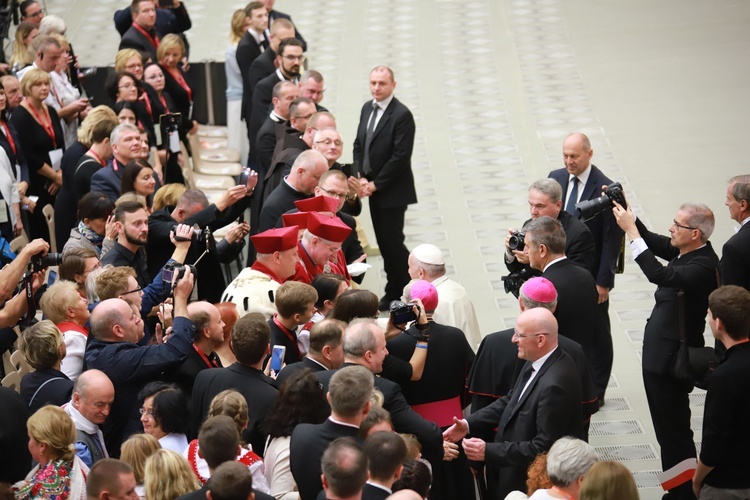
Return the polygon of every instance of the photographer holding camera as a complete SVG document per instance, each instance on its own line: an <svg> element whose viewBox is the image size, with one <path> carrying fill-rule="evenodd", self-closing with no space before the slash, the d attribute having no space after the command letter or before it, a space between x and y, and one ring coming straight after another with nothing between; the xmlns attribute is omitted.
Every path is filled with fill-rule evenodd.
<svg viewBox="0 0 750 500"><path fill-rule="evenodd" d="M103 427L106 445L112 456L119 456L120 445L125 438L142 430L139 413L138 394L146 383L159 378L163 372L182 363L193 349L192 344L196 330L195 324L189 319L187 303L193 289L194 277L190 269L186 267L185 274L174 286L174 322L168 343L145 346L137 345L143 334L141 318L127 302L119 298L104 300L93 310L90 321L90 329L93 336L89 341L85 355L87 367L101 370L109 377L115 387L115 399L111 407L110 415Z"/></svg>
<svg viewBox="0 0 750 500"><path fill-rule="evenodd" d="M13 261L3 268L0 272L0 303L4 303L11 298L19 283L31 260L38 255L43 256L49 252L50 246L44 239L39 238L32 241L21 250Z"/></svg>
<svg viewBox="0 0 750 500"><path fill-rule="evenodd" d="M257 176L250 175L246 185L233 186L214 204L210 204L204 193L199 190L187 190L179 199L176 206L167 206L151 214L148 219L149 238L147 243L148 259L148 271L153 274L157 272L165 265L174 246L170 240L170 232L177 223L198 227L202 232L193 236L193 243L189 249L186 263L194 264L207 248L207 244L212 245L208 254L201 259L196 268L201 278L198 289L198 299L214 303L219 302L221 294L226 285L219 262L231 260L239 254L244 244L244 237L249 231L249 227L243 223L238 230L228 234L224 241L213 247L213 236L204 232L207 227L213 231L225 226L242 214L250 203L250 197L257 182Z"/></svg>
<svg viewBox="0 0 750 500"><path fill-rule="evenodd" d="M618 224L628 236L634 259L650 282L657 285L654 308L644 330L642 362L643 381L656 436L661 449L662 470L667 471L684 460L697 457L693 441L689 395L694 385L683 381L673 372L682 333L688 346L701 348L704 344L703 334L709 294L718 286L719 259L708 240L714 229L714 214L705 204L687 203L681 205L669 229L669 237L650 232L640 220L636 219L630 206L626 210L620 203L614 202L613 214ZM692 484L689 476L683 483L669 491L669 497L692 498ZM657 257L669 262L666 266L658 261Z"/></svg>

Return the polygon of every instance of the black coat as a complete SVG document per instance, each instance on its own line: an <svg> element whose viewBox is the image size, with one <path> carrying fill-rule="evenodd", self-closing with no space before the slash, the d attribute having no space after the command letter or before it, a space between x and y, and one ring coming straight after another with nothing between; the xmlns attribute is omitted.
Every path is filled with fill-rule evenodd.
<svg viewBox="0 0 750 500"><path fill-rule="evenodd" d="M249 120L247 114L245 117L248 129L248 137L252 139L251 146L252 151L256 146L255 142L259 131L272 109L272 94L274 86L282 80L275 71L258 82L253 91L252 100L252 106L250 111Z"/></svg>
<svg viewBox="0 0 750 500"><path fill-rule="evenodd" d="M170 382L176 384L186 395L188 399L191 399L194 382L200 372L207 369L222 367L221 362L217 354L214 351L207 356L208 360L218 366L208 366L195 347L188 355L185 361L167 373L165 378Z"/></svg>
<svg viewBox="0 0 750 500"><path fill-rule="evenodd" d="M248 31L243 35L238 44L236 54L236 59L239 67L243 82L243 87L242 108L244 114L245 107L252 98L252 92L248 78L250 68L255 59L263 53L263 47L269 46L261 34L261 44L258 43L253 35Z"/></svg>
<svg viewBox="0 0 750 500"><path fill-rule="evenodd" d="M276 54L274 50L269 47L259 56L251 64L246 76L243 74L243 90L244 88L245 77L249 87L249 92L247 99L243 107L243 118L247 123L250 118L252 110L252 95L258 83L264 78L271 74L275 71L275 64Z"/></svg>
<svg viewBox="0 0 750 500"><path fill-rule="evenodd" d="M284 121L278 122L269 113L258 132L256 140L255 159L255 169L258 173L261 180L265 178L265 174L269 171L274 152L279 138L283 137L284 132L288 127L288 122Z"/></svg>
<svg viewBox="0 0 750 500"><path fill-rule="evenodd" d="M400 386L394 382L380 377L375 377L375 387L382 392L384 399L383 408L389 412L395 431L401 433L414 434L422 445L422 455L433 464L442 460L443 451L442 446L442 434L435 424L427 421L413 411L403 396ZM328 370L315 373L323 385L324 392L327 392L330 379L339 370ZM345 362L344 367L352 364Z"/></svg>
<svg viewBox="0 0 750 500"><path fill-rule="evenodd" d="M137 50L143 55L144 62L149 57L153 62L157 62L157 51L153 44L139 31L131 25L128 29L122 36L118 50L129 48Z"/></svg>
<svg viewBox="0 0 750 500"><path fill-rule="evenodd" d="M310 424L302 423L297 425L292 432L290 443L290 468L298 487L301 500L315 500L322 489L321 474L321 462L322 456L329 444L336 439L342 437L357 437L359 428L347 426L334 423L330 419L321 424Z"/></svg>
<svg viewBox="0 0 750 500"><path fill-rule="evenodd" d="M282 182L263 203L263 207L261 211L258 232L262 232L266 230L275 228L282 214L295 208L294 201L310 198L311 196L297 191L290 187L287 182Z"/></svg>
<svg viewBox="0 0 750 500"><path fill-rule="evenodd" d="M494 442L487 443L485 457L486 465L497 469L499 476L499 491L493 493L490 498L503 498L511 491L525 489L528 465L542 452L546 452L559 437L580 435L581 417L581 392L580 383L574 363L567 354L558 348L547 359L515 405L508 405L513 399L513 392L467 418L472 434L483 434L497 428ZM512 391L522 391L522 377Z"/></svg>
<svg viewBox="0 0 750 500"><path fill-rule="evenodd" d="M289 338L281 327L277 325L273 317L267 321L271 331L270 345L272 347L276 345L282 345L286 347L283 363L289 365L300 361L296 330L292 331L293 339Z"/></svg>
<svg viewBox="0 0 750 500"><path fill-rule="evenodd" d="M131 434L142 432L139 412L138 393L148 382L159 379L165 371L169 370L183 362L192 350L192 342L195 335L196 328L193 322L183 317L175 317L172 333L168 343L156 345L142 346L127 342L109 342L90 337L85 354L85 369L99 369L107 375L115 387L115 399L112 405L110 415L102 428L107 449L113 457L119 457L120 444Z"/></svg>
<svg viewBox="0 0 750 500"><path fill-rule="evenodd" d="M90 187L90 191L100 192L106 195L114 204L121 194L122 177L125 165L113 159L108 162L106 166L95 171L91 177Z"/></svg>
<svg viewBox="0 0 750 500"><path fill-rule="evenodd" d="M369 156L372 173L367 179L374 181L377 190L371 198L384 208L401 207L417 203L417 199L411 162L415 132L415 124L411 111L395 97L383 113L373 134L369 149ZM353 147L353 157L362 169L366 140L366 129L372 110L372 101L368 101L362 107L356 136Z"/></svg>
<svg viewBox="0 0 750 500"><path fill-rule="evenodd" d="M18 481L23 480L31 468L32 459L28 449L28 435L26 423L31 414L24 399L13 389L5 387L0 387L0 406L4 410L0 411L0 447L3 451L0 455L0 481L12 484Z"/></svg>
<svg viewBox="0 0 750 500"><path fill-rule="evenodd" d="M727 240L722 249L722 256L720 266L722 285L738 285L750 290L750 223L747 223L741 227L739 231Z"/></svg>
<svg viewBox="0 0 750 500"><path fill-rule="evenodd" d="M388 492L381 488L372 485L368 483L366 483L362 491L362 500L386 500L389 496Z"/></svg>
<svg viewBox="0 0 750 500"><path fill-rule="evenodd" d="M553 283L557 292L557 306L554 314L557 320L559 333L579 343L587 355L590 353L596 326L596 321L598 295L593 277L589 273L566 258L549 266L542 276Z"/></svg>
<svg viewBox="0 0 750 500"><path fill-rule="evenodd" d="M56 406L61 406L69 401L72 395L73 383L63 372L52 368L39 370L25 374L21 381L20 392L21 395L29 407L32 414L40 408L48 404L53 404Z"/></svg>
<svg viewBox="0 0 750 500"><path fill-rule="evenodd" d="M79 141L76 141L64 152L61 163L61 169L63 177L63 184L56 196L54 205L55 215L55 228L57 249L62 249L69 237L71 229L78 226L77 208L79 199L76 195L74 178L77 166L80 160L89 149Z"/></svg>
<svg viewBox="0 0 750 500"><path fill-rule="evenodd" d="M164 74L165 82L165 86L164 90L170 95L175 108L169 110L173 113L181 113L181 123L180 130L183 137L192 127L192 123L191 106L193 99L189 93L182 87L163 65L160 65ZM178 70L189 85L188 77L179 67ZM195 90L193 90L193 95L195 94Z"/></svg>
<svg viewBox="0 0 750 500"><path fill-rule="evenodd" d="M591 232L595 243L594 274L596 284L610 288L614 287L614 277L621 248L624 234L617 224L611 210L606 210L585 223ZM603 185L608 185L613 182L599 169L591 164L591 172L581 194L580 201L592 200L601 196ZM564 168L550 172L549 177L559 182L562 188L563 194L567 193L570 176L566 169Z"/></svg>
<svg viewBox="0 0 750 500"><path fill-rule="evenodd" d="M685 332L686 341L689 346L698 347L705 345L703 336L709 294L718 286L718 277L719 261L710 242L703 247L685 254L678 258L679 250L670 244L670 238L652 233L637 219L637 228L649 248L635 259L648 280L658 286L654 296L656 303L650 317L647 321L644 333L642 362L644 370L657 374L667 374L679 345L679 320L678 291L684 289ZM666 267L658 261L657 257L666 260L670 263Z"/></svg>
<svg viewBox="0 0 750 500"><path fill-rule="evenodd" d="M275 381L258 370L238 363L234 363L228 367L201 371L196 378L193 388L191 409L192 431L195 435L207 415L211 401L217 394L227 389L235 389L243 395L251 408L248 425L244 433L245 441L251 445L255 453L260 455L265 446L266 435L261 430L261 426L270 408L278 393Z"/></svg>
<svg viewBox="0 0 750 500"><path fill-rule="evenodd" d="M326 370L325 367L314 361L312 361L308 355L301 361L295 363L289 364L283 368L276 378L276 381L279 387L289 378L293 375L305 369L310 369L313 373Z"/></svg>

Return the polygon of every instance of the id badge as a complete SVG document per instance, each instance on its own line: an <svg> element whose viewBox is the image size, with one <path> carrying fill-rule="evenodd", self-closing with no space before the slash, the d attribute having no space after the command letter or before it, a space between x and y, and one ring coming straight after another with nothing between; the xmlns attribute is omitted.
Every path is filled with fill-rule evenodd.
<svg viewBox="0 0 750 500"><path fill-rule="evenodd" d="M7 202L5 199L1 199L3 200L0 200L0 224L8 223L9 222L8 213L8 207Z"/></svg>
<svg viewBox="0 0 750 500"><path fill-rule="evenodd" d="M161 127L158 125L154 126L155 144L158 146L162 146L163 142L162 141L162 136Z"/></svg>
<svg viewBox="0 0 750 500"><path fill-rule="evenodd" d="M61 162L63 154L63 149L59 148L49 152L49 155L52 168L56 171L60 170L61 166Z"/></svg>
<svg viewBox="0 0 750 500"><path fill-rule="evenodd" d="M180 144L179 134L177 131L169 132L169 151L172 153L178 153L181 151Z"/></svg>

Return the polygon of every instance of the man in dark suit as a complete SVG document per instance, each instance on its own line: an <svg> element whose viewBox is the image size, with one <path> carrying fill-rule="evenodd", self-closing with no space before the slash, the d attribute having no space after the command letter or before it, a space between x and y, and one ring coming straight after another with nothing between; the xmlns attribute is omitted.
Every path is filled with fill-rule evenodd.
<svg viewBox="0 0 750 500"><path fill-rule="evenodd" d="M244 115L247 123L251 152L256 146L255 142L259 130L272 108L272 97L274 85L282 81L289 81L297 85L304 58L302 48L298 40L291 38L280 41L276 59L277 70L259 81L253 90L252 103L249 115Z"/></svg>
<svg viewBox="0 0 750 500"><path fill-rule="evenodd" d="M356 499L365 498L363 491L368 477L368 460L357 440L351 437L342 437L333 441L324 452L321 462L323 491L320 492L317 498L323 500Z"/></svg>
<svg viewBox="0 0 750 500"><path fill-rule="evenodd" d="M303 37L296 29L291 18L291 16L285 13L277 11L273 9L276 0L263 0L266 6L268 13L268 29L272 29L273 26L277 21L282 20L287 21L291 26L294 31L293 35L301 44L303 51L307 51L307 44Z"/></svg>
<svg viewBox="0 0 750 500"><path fill-rule="evenodd" d="M279 45L282 40L294 37L294 28L291 22L286 19L279 19L271 23L270 36L267 32L266 37L269 42L269 46L252 63L248 71L247 80L250 87L250 93L248 97L252 98L252 94L258 82L276 70L275 62ZM252 99L246 105L250 114L252 104ZM250 116L251 115L243 115L243 119Z"/></svg>
<svg viewBox="0 0 750 500"><path fill-rule="evenodd" d="M328 165L324 157L317 151L308 150L300 154L295 161L289 174L269 196L263 204L259 225L259 231L261 232L275 227L284 213L295 208L295 201L311 197L321 177L328 169Z"/></svg>
<svg viewBox="0 0 750 500"><path fill-rule="evenodd" d="M324 452L330 443L337 438L344 437L356 438L361 424L370 410L370 401L373 391L373 376L366 368L359 366L349 366L336 371L330 379L326 388L328 401L331 406L331 415L323 424L298 424L292 433L290 443L290 468L299 489L301 500L315 500L322 489L321 474L321 460Z"/></svg>
<svg viewBox="0 0 750 500"><path fill-rule="evenodd" d="M549 179L541 179L534 182L529 188L528 197L531 219L527 220L524 225L542 216L546 216L559 220L565 232L565 255L575 264L587 270L593 275L595 252L595 244L592 234L585 224L562 209L562 189L557 181ZM509 244L510 237L514 229L510 229L505 241L506 248L505 257L505 263L510 272L517 272L524 268L528 268L528 255L521 251L515 250L511 251Z"/></svg>
<svg viewBox="0 0 750 500"><path fill-rule="evenodd" d="M454 424L442 434L446 440L456 442L468 434L490 432L497 427L494 442L488 442L475 437L463 439L462 444L467 457L472 460L486 463L488 467L497 467L499 478L497 491L488 491L488 498L503 498L511 491L525 489L528 466L538 454L547 451L558 438L569 435L579 436L581 421L581 388L575 365L568 355L558 347L557 322L551 312L543 308L535 308L524 312L518 317L513 341L518 347L518 357L527 360L523 373L512 392L464 420L454 417Z"/></svg>
<svg viewBox="0 0 750 500"><path fill-rule="evenodd" d="M202 371L197 376L193 387L191 416L193 433L199 428L206 416L212 399L219 393L227 389L237 389L253 407L245 434L245 441L252 445L252 450L264 450L266 436L261 430L261 426L271 405L278 394L275 381L262 373L264 360L269 353L270 330L263 315L256 313L249 313L238 320L234 327L231 338L233 348L237 361L228 367Z"/></svg>
<svg viewBox="0 0 750 500"><path fill-rule="evenodd" d="M684 324L684 336L688 346L699 347L704 345L703 333L709 294L717 287L719 260L708 240L714 230L714 215L706 205L687 202L681 206L669 229L670 237L652 234L640 220L636 220L630 206L626 211L618 204L612 209L618 224L628 236L634 259L650 282L658 285L655 295L655 306L645 326L642 361L644 386L657 439L661 448L662 467L665 472L685 460L696 457L688 396L694 385L680 380L673 373L672 368L680 342L680 328ZM669 499L694 499L690 477L669 492ZM656 257L669 261L666 267Z"/></svg>
<svg viewBox="0 0 750 500"><path fill-rule="evenodd" d="M403 438L393 432L379 431L367 437L362 448L369 462L368 470L370 474L362 492L362 500L385 500L392 492L392 484L400 478L403 468L403 464L407 457L407 448Z"/></svg>
<svg viewBox="0 0 750 500"><path fill-rule="evenodd" d="M110 142L112 146L113 156L107 166L96 171L91 178L91 191L104 193L114 204L121 195L122 176L125 167L129 162L142 156L141 149L140 134L136 126L128 123L116 126L110 137Z"/></svg>
<svg viewBox="0 0 750 500"><path fill-rule="evenodd" d="M387 278L385 294L380 301L380 310L387 310L391 301L399 298L404 286L409 282L408 267L409 252L405 245L404 227L406 208L411 204L418 203L411 166L411 157L414 143L415 123L410 110L392 95L396 87L394 72L386 66L378 66L369 74L370 90L373 100L365 103L361 111L359 124L353 148L353 159L360 165L363 196L370 196L370 208L374 231L383 260Z"/></svg>
<svg viewBox="0 0 750 500"><path fill-rule="evenodd" d="M366 319L357 319L352 322L346 330L343 347L345 359L344 367L358 364L369 369L375 380L375 386L384 396L383 408L390 413L395 432L414 434L422 445L422 453L425 458L432 463L436 463L443 459L442 441L439 430L435 424L426 420L412 410L406 401L398 384L382 377L374 377L383 370L383 361L388 353L384 334L374 321ZM338 370L330 370L315 373L326 389L332 376Z"/></svg>
<svg viewBox="0 0 750 500"><path fill-rule="evenodd" d="M613 350L609 312L609 292L614 286L614 277L623 242L623 232L617 225L611 212L608 210L584 222L593 235L595 246L594 277L598 294L597 319L596 333L592 345L592 362L599 400L603 402L613 363ZM600 169L590 163L593 153L588 137L581 133L572 133L564 140L563 147L564 168L550 172L549 177L559 182L562 188L565 211L576 217L580 216L574 205L580 201L593 200L601 196L603 186L613 183Z"/></svg>
<svg viewBox="0 0 750 500"><path fill-rule="evenodd" d="M178 0L173 0L172 4L168 8L156 7L156 12L155 29L159 37L163 37L170 33L180 35L187 47L187 43L183 33L192 28L192 23L184 3ZM115 26L121 37L125 34L132 25L133 20L130 6L115 11L114 18Z"/></svg>
<svg viewBox="0 0 750 500"><path fill-rule="evenodd" d="M159 45L159 36L156 31L155 27L156 19L156 11L154 4L151 0L133 0L130 7L132 18L132 24L122 37L118 50L129 48L137 50L144 56L144 61L149 58L154 62L157 62L157 49Z"/></svg>
<svg viewBox="0 0 750 500"><path fill-rule="evenodd" d="M261 55L269 46L268 42L265 37L264 31L268 25L268 15L264 3L257 1L253 1L245 6L245 22L249 24L248 30L240 40L237 47L236 58L239 67L243 82L242 115L245 115L245 108L252 96L252 92L248 80L250 67L255 59Z"/></svg>
<svg viewBox="0 0 750 500"><path fill-rule="evenodd" d="M203 301L189 303L188 310L189 317L196 326L196 332L193 344L193 351L189 353L188 358L178 367L168 374L169 380L179 386L187 396L191 397L195 379L201 371L212 368L218 368L222 366L218 356L215 351L216 347L223 343L223 333L224 323L218 310L213 304Z"/></svg>
<svg viewBox="0 0 750 500"><path fill-rule="evenodd" d="M300 92L300 96L310 98L314 103L317 111L329 111L319 103L323 100L325 91L324 79L321 73L315 70L311 69L304 72L300 78L299 82Z"/></svg>
<svg viewBox="0 0 750 500"><path fill-rule="evenodd" d="M314 110L314 106L309 99L298 98L299 88L291 82L283 81L275 84L272 96L273 108L267 116L256 137L255 164L260 179L264 179L270 167L274 154L287 130L292 129L295 135L300 134L294 127L292 122L300 115L310 117L313 113L309 111Z"/></svg>
<svg viewBox="0 0 750 500"><path fill-rule="evenodd" d="M750 227L748 223L750 219L750 175L741 175L730 178L725 205L729 208L730 218L740 224L740 229L732 237L727 240L722 249L721 268L721 285L738 285L750 290Z"/></svg>
<svg viewBox="0 0 750 500"><path fill-rule="evenodd" d="M595 330L597 295L594 280L590 273L578 266L574 265L565 255L565 233L559 221L543 215L525 225L527 254L532 268L542 273L542 276L553 283L558 295L558 304L554 313L559 325L560 333L579 343L589 358Z"/></svg>
<svg viewBox="0 0 750 500"><path fill-rule="evenodd" d="M310 343L307 355L302 361L288 365L282 369L276 380L279 386L292 375L306 368L316 372L341 368L344 362L343 345L343 336L346 324L338 320L330 319L325 319L314 325L310 331Z"/></svg>

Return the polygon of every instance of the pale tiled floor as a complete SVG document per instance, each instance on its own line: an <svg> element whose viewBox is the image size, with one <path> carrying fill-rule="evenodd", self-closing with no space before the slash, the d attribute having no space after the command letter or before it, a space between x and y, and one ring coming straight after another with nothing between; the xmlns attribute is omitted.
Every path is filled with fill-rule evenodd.
<svg viewBox="0 0 750 500"><path fill-rule="evenodd" d="M627 196L641 218L665 233L681 201L705 201L718 214L714 241L718 251L733 229L723 204L726 178L747 171L750 101L747 90L750 48L750 3L740 0L591 1L581 0L437 0L321 1L277 0L277 9L290 13L308 41L310 66L326 76L326 104L336 116L345 141L351 145L361 104L368 96L366 78L370 67L385 63L396 69L398 97L412 109L418 125L413 163L421 202L407 212L407 245L432 242L444 249L450 270L471 294L486 334L512 325L518 310L514 300L503 292L500 278L506 272L501 262L502 232L527 218L525 191L530 182L561 166L561 142L570 131L583 131L591 137L595 150L594 163L626 186ZM658 448L648 414L640 374L640 351L644 322L653 304L653 289L631 259L612 294L611 315L616 354L615 367L605 408L593 419L591 441L601 455L622 461L636 474L643 498L661 498L653 473L660 468ZM69 23L69 34L84 65L110 63L119 41L110 20L113 9L126 3L109 0L55 0L48 3L49 12L62 15ZM187 0L195 26L189 33L194 61L223 58L230 13L244 4L221 0ZM372 258L375 269L368 274L364 285L380 292L383 282L380 259ZM700 430L703 394L693 397L694 429ZM344 160L352 158L347 145Z"/></svg>

